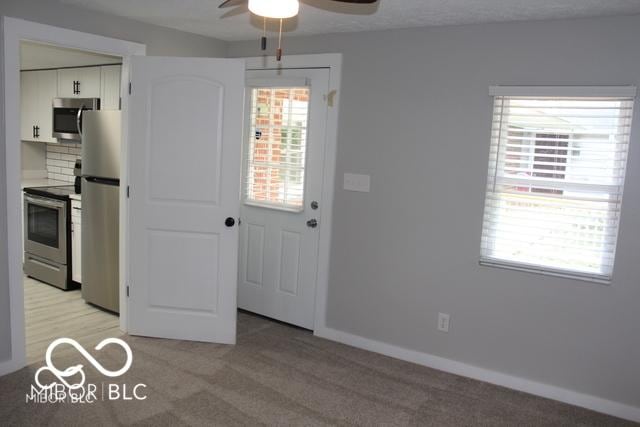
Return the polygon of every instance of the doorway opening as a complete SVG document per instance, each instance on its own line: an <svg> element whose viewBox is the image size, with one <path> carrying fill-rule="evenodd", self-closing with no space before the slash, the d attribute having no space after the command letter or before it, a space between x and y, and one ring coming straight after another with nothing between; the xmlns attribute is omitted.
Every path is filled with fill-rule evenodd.
<svg viewBox="0 0 640 427"><path fill-rule="evenodd" d="M144 45L2 16L4 66L3 75L5 128L3 137L6 155L9 291L10 359L0 363L0 375L20 369L27 363L26 310L41 310L30 313L51 325L42 329L31 329L32 338L42 337L46 330L77 325L83 321L74 322L73 317L53 309L55 297L63 301L83 292L68 293L60 289L75 287L73 265L73 240L80 241L85 237L80 225L71 237L73 204L80 207L68 196L74 192L73 159L82 155L77 143L63 142L75 122L69 113L72 108L82 112L82 121L88 120L88 109L96 109L94 105L84 107L60 105L59 116L54 118L53 105L37 100L45 96L71 99L76 102L85 97L123 111L126 118L127 100L122 98L123 78L128 72L130 58L135 55L146 55ZM116 233L120 239L115 255L121 262L116 277L119 289L123 289L127 270L125 236L126 220ZM116 209L115 218L126 218L125 192L117 189L116 197L120 202L120 208ZM122 159L126 159L127 137L126 120L116 130L122 137ZM102 311L103 315L115 320L116 327L126 332L126 315L114 316ZM23 190L25 186L37 189L27 193L40 204L26 204ZM102 75L110 78L111 90L104 91L100 81ZM36 190L51 184L49 180L61 182L57 190ZM126 182L128 167L123 161L121 179ZM72 65L69 69L57 60L70 60ZM26 274L32 279L25 280L25 263L31 265ZM45 294L36 296L32 289L43 290ZM106 58L107 62L92 62L97 58ZM38 306L33 299L42 298L43 302ZM22 102L24 88L28 101ZM47 171L47 155L52 169ZM46 67L37 61L50 61ZM30 73L23 80L21 74ZM96 71L95 66L106 67ZM33 244L24 244L28 238ZM115 83L120 89L112 90ZM65 196L68 201L59 203ZM35 275L39 281L32 281Z"/></svg>
<svg viewBox="0 0 640 427"><path fill-rule="evenodd" d="M20 120L21 166L23 271L26 359L27 364L44 360L46 350L51 342L60 337L71 338L89 349L103 339L121 335L118 316L119 308L119 199L120 158L122 57L21 40L20 45Z"/></svg>
<svg viewBox="0 0 640 427"><path fill-rule="evenodd" d="M311 330L314 329L319 242L324 206L322 191L325 155L329 82L329 68L306 69L252 70L247 72L244 148L240 236L238 291L238 308Z"/></svg>

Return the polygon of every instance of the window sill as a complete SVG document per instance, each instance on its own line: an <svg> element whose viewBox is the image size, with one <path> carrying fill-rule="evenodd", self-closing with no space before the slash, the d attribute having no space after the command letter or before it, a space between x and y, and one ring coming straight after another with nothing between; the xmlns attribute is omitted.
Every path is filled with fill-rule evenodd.
<svg viewBox="0 0 640 427"><path fill-rule="evenodd" d="M561 270L557 270L517 263L512 263L507 261L484 259L480 259L479 264L480 266L499 268L537 274L563 278L607 285L611 285L611 279L605 277L586 274L575 273Z"/></svg>

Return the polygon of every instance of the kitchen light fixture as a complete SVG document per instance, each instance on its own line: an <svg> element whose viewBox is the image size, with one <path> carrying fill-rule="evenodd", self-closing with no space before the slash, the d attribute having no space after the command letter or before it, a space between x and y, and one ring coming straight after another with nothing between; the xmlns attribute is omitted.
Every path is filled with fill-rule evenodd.
<svg viewBox="0 0 640 427"><path fill-rule="evenodd" d="M248 0L248 6L249 10L256 15L266 18L284 19L293 17L297 15L299 11L299 0Z"/></svg>

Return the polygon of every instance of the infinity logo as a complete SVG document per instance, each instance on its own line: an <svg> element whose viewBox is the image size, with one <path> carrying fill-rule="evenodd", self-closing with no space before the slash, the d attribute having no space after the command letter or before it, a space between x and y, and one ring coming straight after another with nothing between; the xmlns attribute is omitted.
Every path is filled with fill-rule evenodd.
<svg viewBox="0 0 640 427"><path fill-rule="evenodd" d="M64 370L56 368L52 360L52 354L55 348L63 344L68 344L72 346L101 373L108 377L117 377L122 375L128 371L132 363L132 352L127 343L120 339L114 338L108 338L100 342L94 349L99 351L109 344L116 344L123 348L127 357L125 364L122 368L116 371L112 371L104 368L100 363L75 340L68 338L59 338L51 343L48 348L46 354L46 366L42 367L36 371L35 378L35 382L42 390L46 390L50 389L56 385L55 381L43 386L38 379L41 372L48 371L52 373L60 382L70 389L73 390L83 387L85 380L85 375L81 364L70 367ZM71 384L65 380L77 374L79 374L81 378L79 382Z"/></svg>

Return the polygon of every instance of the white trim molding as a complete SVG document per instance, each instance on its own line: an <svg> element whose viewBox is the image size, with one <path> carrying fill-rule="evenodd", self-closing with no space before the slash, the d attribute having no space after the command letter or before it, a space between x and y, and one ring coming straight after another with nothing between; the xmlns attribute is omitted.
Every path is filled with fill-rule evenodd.
<svg viewBox="0 0 640 427"><path fill-rule="evenodd" d="M11 341L11 359L6 362L0 362L0 376L19 369L26 365L25 342L24 295L22 279L21 196L21 144L19 132L20 114L20 78L19 74L20 64L19 47L21 41L25 40L123 57L123 66L121 86L123 93L128 84L129 57L146 54L146 45L47 25L8 17L2 17L2 52L3 64L1 80L2 84L2 99L4 114L4 132L0 132L0 144L4 144L6 156L7 237ZM128 259L126 255L127 223L121 220L120 239L121 250L120 254L121 306L120 326L125 332L127 327L126 306L126 297L122 297L128 273ZM120 201L121 218L126 218L126 195L124 190L128 177L128 166L126 162L127 138L127 119L128 98L122 95L123 134L122 165Z"/></svg>
<svg viewBox="0 0 640 427"><path fill-rule="evenodd" d="M568 97L575 96L586 97L584 96L603 97L626 97L635 98L636 94L636 86L501 86L497 85L489 87L489 94L492 96L523 96L527 97L532 96L564 96Z"/></svg>
<svg viewBox="0 0 640 427"><path fill-rule="evenodd" d="M315 335L326 339L362 349L453 374L462 376L546 398L585 408L598 412L640 423L640 408L567 389L522 378L479 367L429 354L370 339L353 334L326 327L316 329Z"/></svg>

